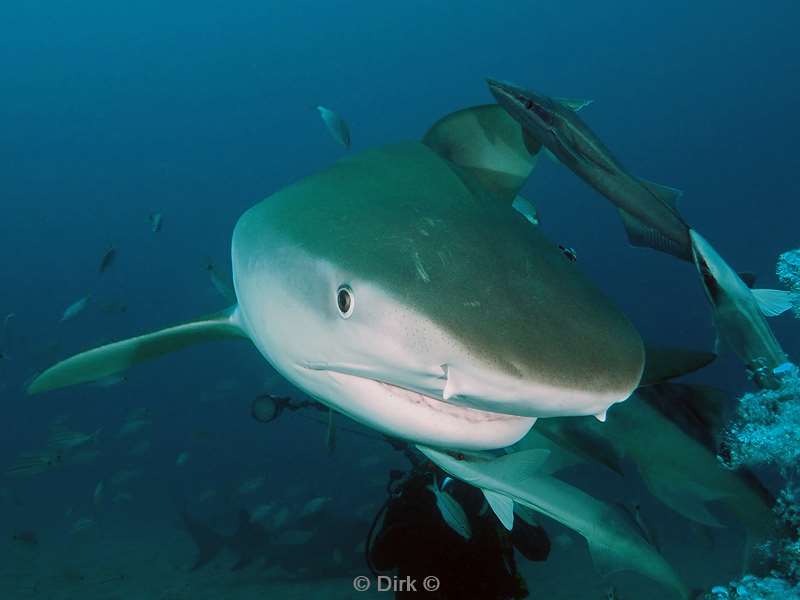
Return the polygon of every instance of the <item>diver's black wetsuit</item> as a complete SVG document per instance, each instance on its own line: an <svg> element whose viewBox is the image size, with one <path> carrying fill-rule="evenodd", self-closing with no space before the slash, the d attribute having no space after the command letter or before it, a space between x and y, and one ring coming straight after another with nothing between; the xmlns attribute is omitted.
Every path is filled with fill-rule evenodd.
<svg viewBox="0 0 800 600"><path fill-rule="evenodd" d="M513 550L514 546L529 560L546 560L550 550L550 541L543 528L530 526L517 517L511 534L505 530L491 510L480 515L485 500L481 491L458 481L448 483L446 490L465 510L472 532L471 539L466 540L446 524L437 508L434 494L426 487L434 481L430 472L415 470L388 504L382 527L370 546L371 564L380 571L397 570L398 579L409 577L416 583L417 591L395 591L395 598L423 597L432 600L505 600L526 598L529 594L524 581L517 571ZM421 585L427 576L437 576L440 588L435 592L425 591Z"/></svg>

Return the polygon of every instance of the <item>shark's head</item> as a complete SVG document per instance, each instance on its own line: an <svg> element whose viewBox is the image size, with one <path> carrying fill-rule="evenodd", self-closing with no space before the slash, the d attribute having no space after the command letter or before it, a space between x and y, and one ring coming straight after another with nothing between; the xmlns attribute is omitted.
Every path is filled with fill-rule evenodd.
<svg viewBox="0 0 800 600"><path fill-rule="evenodd" d="M291 382L332 407L373 428L420 443L474 449L501 447L520 439L538 416L602 414L610 404L626 399L639 383L643 365L642 341L630 323L557 249L510 206L502 206L468 188L441 157L420 143L408 143L363 153L281 191L249 210L237 224L232 245L234 276L243 327L267 359Z"/></svg>

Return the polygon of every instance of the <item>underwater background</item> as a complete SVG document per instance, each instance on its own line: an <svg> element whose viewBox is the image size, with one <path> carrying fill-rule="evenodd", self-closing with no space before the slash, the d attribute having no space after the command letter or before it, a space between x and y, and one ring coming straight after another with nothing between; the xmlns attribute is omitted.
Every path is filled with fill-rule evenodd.
<svg viewBox="0 0 800 600"><path fill-rule="evenodd" d="M33 398L25 395L24 384L39 370L79 350L218 310L226 304L209 280L208 264L230 277L230 234L241 213L268 195L346 155L326 131L314 107L333 107L350 125L353 152L422 135L441 116L464 107L493 102L484 78L507 79L554 96L593 99L582 115L632 173L684 190L679 209L737 270L755 272L760 287L780 288L774 269L778 254L798 246L800 98L800 6L793 2L536 2L195 2L9 2L0 8L0 176L3 186L0 237L0 318L11 313L0 370L0 462L11 466L20 454L44 448L54 421L86 433L102 429L91 446L96 454L29 477L0 480L0 598L259 598L269 588L280 597L360 597L345 579L320 591L313 580L276 583L257 571L230 572L224 562L190 574L195 549L181 528L179 512L185 505L207 515L270 504L296 511L313 498L328 498L331 514L361 517L368 524L384 500L389 468L405 468L404 458L375 437L341 431L333 456L325 448L324 415L289 414L268 425L250 418L251 400L262 393L297 395L248 343L226 342L201 346L137 367L116 385L76 387ZM542 159L522 193L536 204L547 236L575 249L581 268L624 309L647 341L711 350L716 339L709 308L693 267L652 251L629 247L616 212L592 189L559 165ZM735 530L709 537L652 500L635 479L609 484L586 475L587 484L601 498L626 501L637 496L664 540L665 554L693 588L708 588L741 575ZM533 598L604 598L610 582L597 575L579 537L556 545L548 561L523 566ZM738 360L724 347L716 363L687 379L720 387L734 398L752 389ZM790 358L800 353L798 323L790 314L769 321ZM650 598L648 580L624 573L612 579L623 598ZM64 308L88 294L88 305L78 316L60 323ZM118 251L114 265L98 276L98 262L111 245ZM148 425L120 436L120 428L146 410ZM161 212L164 227L154 234L148 218ZM14 538L19 531L36 533L35 544ZM554 540L567 530L546 525ZM776 474L764 472L765 481L778 486Z"/></svg>

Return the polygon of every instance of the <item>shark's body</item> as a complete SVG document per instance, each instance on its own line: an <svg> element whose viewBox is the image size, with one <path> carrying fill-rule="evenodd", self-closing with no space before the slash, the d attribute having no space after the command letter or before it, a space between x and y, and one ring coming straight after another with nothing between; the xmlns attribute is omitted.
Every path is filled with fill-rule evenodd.
<svg viewBox="0 0 800 600"><path fill-rule="evenodd" d="M680 194L676 190L645 181L629 174L598 137L583 121L577 112L563 102L504 82L489 80L490 90L496 99L535 141L546 147L556 158L609 200L618 208L630 240L632 244L651 247L674 255L687 261L692 260L688 226L678 212L675 203Z"/></svg>
<svg viewBox="0 0 800 600"><path fill-rule="evenodd" d="M774 519L771 497L753 475L744 470L732 471L723 467L717 457L715 434L723 423L721 394L713 389L687 385L664 384L640 389L626 402L610 411L608 421L601 425L593 419L543 419L532 432L517 445L520 449L550 448L539 439L544 438L586 460L599 460L616 471L625 459L635 464L649 490L665 504L685 517L708 526L721 527L715 515L708 510L707 501L718 501L730 508L744 525L753 541L765 541L773 531Z"/></svg>
<svg viewBox="0 0 800 600"><path fill-rule="evenodd" d="M606 574L627 569L634 570L653 579L674 590L683 598L688 598L688 590L666 560L647 541L644 534L625 513L592 497L578 489L556 478L539 472L543 461L548 460L547 452L532 450L511 454L498 458L482 455L446 451L417 446L423 454L450 475L483 490L490 504L501 519L510 511L501 505L518 503L550 517L582 535L587 541L596 567Z"/></svg>
<svg viewBox="0 0 800 600"><path fill-rule="evenodd" d="M387 434L421 443L470 449L500 448L521 439L538 416L603 415L610 405L626 399L639 384L645 363L642 342L627 318L577 270L558 248L510 206L535 162L517 124L497 106L461 111L437 124L422 143L408 142L361 153L282 190L248 210L237 223L231 246L237 305L217 315L85 352L44 371L28 388L33 393L85 381L123 370L136 363L207 339L248 337L283 376L313 397L363 423ZM452 148L477 150L467 165Z"/></svg>

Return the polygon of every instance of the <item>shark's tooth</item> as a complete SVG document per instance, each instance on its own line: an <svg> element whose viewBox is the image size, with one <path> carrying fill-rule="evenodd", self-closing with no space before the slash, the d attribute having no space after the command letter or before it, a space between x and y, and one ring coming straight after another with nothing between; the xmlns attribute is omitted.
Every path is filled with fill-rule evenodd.
<svg viewBox="0 0 800 600"><path fill-rule="evenodd" d="M599 412L594 415L597 420L601 422L605 422L606 420L607 414L607 410L603 410L602 412Z"/></svg>

